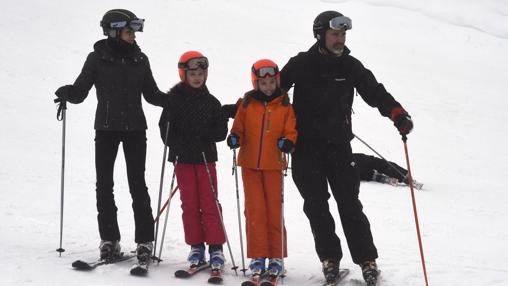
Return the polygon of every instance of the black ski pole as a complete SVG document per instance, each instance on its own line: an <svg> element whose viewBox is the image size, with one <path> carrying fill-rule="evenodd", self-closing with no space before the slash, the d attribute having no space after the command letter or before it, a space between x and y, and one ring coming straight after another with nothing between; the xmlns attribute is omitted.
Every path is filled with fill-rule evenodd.
<svg viewBox="0 0 508 286"><path fill-rule="evenodd" d="M286 158L286 154L282 152L280 152L281 166L282 164L281 173L281 213L280 217L281 221L281 257L282 265L281 278L284 278L285 274L285 267L284 254L285 250L284 243L285 239L284 230L285 230L284 223L284 179L287 174Z"/></svg>
<svg viewBox="0 0 508 286"><path fill-rule="evenodd" d="M241 250L242 265L242 269L239 271L242 271L245 277L247 269L245 267L244 253L243 246L243 237L241 223L240 203L239 194L238 177L236 159L236 149L233 149L233 166L232 170L235 177L236 196L237 206L238 221L239 229L240 244Z"/></svg>
<svg viewBox="0 0 508 286"><path fill-rule="evenodd" d="M170 122L169 124L169 120L166 125L166 129L164 141L164 146L162 162L160 181L159 194L158 198L157 213L158 211L157 217L161 216L160 215L159 210L160 212L162 193L165 168L166 159L167 155L167 146L168 148L167 142L169 130ZM152 260L161 259L156 257L156 253L158 236L159 224L159 220L156 220L154 243L153 255Z"/></svg>
<svg viewBox="0 0 508 286"><path fill-rule="evenodd" d="M65 163L65 149L66 127L66 101L59 98L54 100L55 103L59 103L58 107L57 118L58 121L62 121L62 150L61 173L61 185L60 208L60 237L59 248L55 250L59 253L60 258L62 253L66 250L62 248L63 234L63 225L64 203L64 185Z"/></svg>
<svg viewBox="0 0 508 286"><path fill-rule="evenodd" d="M235 263L232 253L231 247L230 244L226 230L224 223L223 217L219 203L217 193L214 187L213 182L210 171L208 165L206 157L204 152L201 152L207 173L211 189L213 193L215 201L216 206L218 211L221 224L223 228L224 234L228 248L233 266L231 269L235 271L236 276L238 276L237 270L238 268Z"/></svg>
<svg viewBox="0 0 508 286"><path fill-rule="evenodd" d="M161 255L162 255L163 243L165 236L169 212L170 203L173 196L176 191L176 187L174 191L173 188L176 176L176 169L178 162L178 156L175 157L175 162L173 172L171 184L170 188L170 195L168 199L168 207L167 207L165 219L163 231L161 239L161 247L160 245L158 264L160 263Z"/></svg>

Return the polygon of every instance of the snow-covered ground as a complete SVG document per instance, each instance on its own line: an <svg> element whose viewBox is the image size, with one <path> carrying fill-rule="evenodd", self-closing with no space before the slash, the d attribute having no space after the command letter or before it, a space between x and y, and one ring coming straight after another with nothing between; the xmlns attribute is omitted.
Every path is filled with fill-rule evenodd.
<svg viewBox="0 0 508 286"><path fill-rule="evenodd" d="M250 65L259 58L272 58L282 67L295 53L308 49L313 42L311 27L315 16L324 10L335 9L352 18L353 30L349 31L347 45L414 117L415 128L408 141L414 177L425 183L424 190L416 192L416 196L430 285L508 285L508 249L507 170L506 83L508 60L508 4L502 0L477 1L473 0L410 0L314 1L306 0L253 1L232 0L154 1L64 1L20 0L2 2L0 12L3 50L0 54L0 120L3 124L0 154L0 222L0 276L2 285L137 285L203 285L206 275L201 275L189 281L176 280L172 272L184 266L188 248L184 243L178 196L173 199L161 265L152 267L147 278L131 277L128 273L130 262L105 266L90 273L73 271L69 265L76 259L94 259L98 253L94 184L93 119L96 101L94 88L83 105L69 105L68 116L63 255L59 257L55 250L59 245L61 123L56 120L56 108L52 101L56 87L73 82L94 42L102 37L99 21L105 11L114 8L127 8L146 20L145 32L139 34L137 41L150 58L154 75L161 89L166 90L178 81L177 60L185 50L201 50L210 60L208 87L223 103L232 103L250 88ZM408 188L362 183L361 198L370 221L378 251L383 285L424 285L410 195ZM302 200L289 175L286 181L286 215L289 249L285 285L321 285L322 277L309 226L302 210ZM403 145L392 123L356 97L354 131L386 157L404 166ZM234 183L231 173L232 153L222 142L219 146L219 192L236 265L241 264ZM160 109L144 103L149 126L148 133L147 181L154 210L157 203L162 151L157 125ZM132 216L123 155L120 150L115 169L116 194L124 250L134 250ZM343 285L361 285L361 274L345 247L342 266L353 270ZM224 285L238 285L241 279L227 270ZM164 192L167 197L172 168L168 167ZM355 151L370 152L357 141L352 141Z"/></svg>

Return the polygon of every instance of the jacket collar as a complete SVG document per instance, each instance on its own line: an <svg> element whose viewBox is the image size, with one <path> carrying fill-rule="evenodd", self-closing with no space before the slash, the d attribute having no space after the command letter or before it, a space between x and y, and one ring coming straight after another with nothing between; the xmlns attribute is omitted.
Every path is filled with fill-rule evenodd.
<svg viewBox="0 0 508 286"><path fill-rule="evenodd" d="M325 57L336 58L340 58L340 57L349 55L351 53L350 49L346 46L344 46L344 49L341 55L340 56L336 56L331 53L327 53L325 49L324 53L318 42L317 42L307 51L310 53L314 55L320 55Z"/></svg>
<svg viewBox="0 0 508 286"><path fill-rule="evenodd" d="M116 59L123 58L131 58L134 62L138 63L144 61L146 58L137 44L138 43L134 43L134 48L130 52L123 55L120 54L110 47L106 39L98 40L94 45L94 51L100 54L101 59L112 62Z"/></svg>

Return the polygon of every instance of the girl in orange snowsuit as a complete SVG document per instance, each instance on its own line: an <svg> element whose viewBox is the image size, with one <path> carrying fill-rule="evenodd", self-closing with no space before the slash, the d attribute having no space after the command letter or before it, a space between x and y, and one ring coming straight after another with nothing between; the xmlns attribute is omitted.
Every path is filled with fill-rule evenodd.
<svg viewBox="0 0 508 286"><path fill-rule="evenodd" d="M237 111L231 132L227 140L228 145L233 149L240 147L237 165L242 167L242 174L245 197L245 205L247 248L247 257L253 258L250 267L253 272L265 270L266 257L269 259L268 270L281 270L282 257L281 238L281 206L282 172L287 166L284 153L292 153L297 138L296 121L292 106L286 93L281 90L279 84L279 73L277 65L270 60L259 60L252 66L252 83L255 89L246 93ZM286 257L286 241L284 241L284 257Z"/></svg>

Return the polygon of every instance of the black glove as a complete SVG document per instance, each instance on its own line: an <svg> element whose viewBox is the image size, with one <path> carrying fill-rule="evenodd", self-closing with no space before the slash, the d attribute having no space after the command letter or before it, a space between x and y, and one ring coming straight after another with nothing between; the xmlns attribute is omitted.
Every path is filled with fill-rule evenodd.
<svg viewBox="0 0 508 286"><path fill-rule="evenodd" d="M398 130L401 135L406 135L410 133L412 131L413 127L413 123L411 119L411 117L403 108L399 107L393 109L391 113L391 118L394 123L395 126Z"/></svg>
<svg viewBox="0 0 508 286"><path fill-rule="evenodd" d="M292 152L294 149L294 143L290 140L283 137L280 137L277 142L277 146L279 150L285 153L292 153Z"/></svg>
<svg viewBox="0 0 508 286"><path fill-rule="evenodd" d="M226 118L232 118L234 119L239 105L241 104L242 100L242 98L239 98L235 104L227 104L222 106L221 108L223 113Z"/></svg>
<svg viewBox="0 0 508 286"><path fill-rule="evenodd" d="M231 133L227 138L227 144L230 148L231 149L235 149L240 147L240 140L239 136L233 133Z"/></svg>
<svg viewBox="0 0 508 286"><path fill-rule="evenodd" d="M57 90L55 93L55 95L59 98L54 102L66 101L70 98L73 87L73 85L66 85L57 89Z"/></svg>

